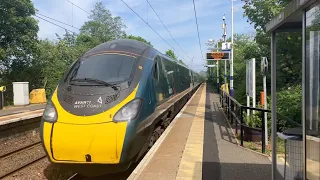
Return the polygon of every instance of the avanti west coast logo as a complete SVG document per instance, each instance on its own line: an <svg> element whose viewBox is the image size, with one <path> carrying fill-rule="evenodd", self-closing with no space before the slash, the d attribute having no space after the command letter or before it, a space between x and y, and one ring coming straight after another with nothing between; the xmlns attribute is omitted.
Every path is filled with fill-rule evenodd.
<svg viewBox="0 0 320 180"><path fill-rule="evenodd" d="M97 100L96 102L98 103L92 103L92 101L75 101L74 106L75 109L88 108L101 108L102 106L102 97L100 96Z"/></svg>

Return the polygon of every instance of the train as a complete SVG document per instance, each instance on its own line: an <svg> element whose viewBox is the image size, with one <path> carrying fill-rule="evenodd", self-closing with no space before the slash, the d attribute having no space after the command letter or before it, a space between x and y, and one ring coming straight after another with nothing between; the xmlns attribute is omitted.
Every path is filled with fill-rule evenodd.
<svg viewBox="0 0 320 180"><path fill-rule="evenodd" d="M49 99L45 108L40 125L40 136L43 147L48 158L51 163L60 165L88 176L104 173L116 173L125 171L133 164L143 157L153 145L157 139L179 111L200 85L204 82L205 78L185 65L176 61L147 44L136 40L128 39L117 39L100 44L81 55L65 72L59 81L56 88Z"/></svg>

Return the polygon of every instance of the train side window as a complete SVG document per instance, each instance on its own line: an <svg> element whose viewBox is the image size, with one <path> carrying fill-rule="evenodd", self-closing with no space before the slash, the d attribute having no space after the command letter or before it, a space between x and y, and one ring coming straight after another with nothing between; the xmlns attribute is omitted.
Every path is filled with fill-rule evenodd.
<svg viewBox="0 0 320 180"><path fill-rule="evenodd" d="M159 81L159 68L158 61L156 61L153 68L153 78L158 81Z"/></svg>

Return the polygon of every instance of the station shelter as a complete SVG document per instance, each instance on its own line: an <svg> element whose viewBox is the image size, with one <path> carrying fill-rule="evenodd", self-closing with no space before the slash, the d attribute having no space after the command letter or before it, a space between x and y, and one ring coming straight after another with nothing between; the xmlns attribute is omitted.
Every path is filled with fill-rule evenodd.
<svg viewBox="0 0 320 180"><path fill-rule="evenodd" d="M319 77L320 67L320 0L292 0L279 14L266 24L265 28L271 37L271 97L272 105L271 109L272 113L271 117L272 121L272 175L274 180L277 172L281 173L285 179L319 180L320 178L320 122L319 114L320 90L319 85L320 81ZM290 38L297 34L302 38L297 38L302 47L298 49L299 55L291 58L299 57L301 60L297 67L301 67L301 92L301 119L298 120L302 125L290 126L284 130L279 130L277 127L280 120L277 111L277 91L279 91L277 82L282 80L283 77L276 77L281 65L279 61L282 52L288 50L285 44L281 43L280 38ZM282 159L279 151L280 147L278 143L279 139L285 141L285 154Z"/></svg>

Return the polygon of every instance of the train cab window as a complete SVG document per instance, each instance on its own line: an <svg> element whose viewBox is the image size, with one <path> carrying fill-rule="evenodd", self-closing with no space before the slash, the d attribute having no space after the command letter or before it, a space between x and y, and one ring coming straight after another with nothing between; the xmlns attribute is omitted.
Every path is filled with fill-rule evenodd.
<svg viewBox="0 0 320 180"><path fill-rule="evenodd" d="M69 79L89 79L89 78L98 80L110 83L117 83L126 81L133 77L133 71L135 68L136 58L131 57L122 55L112 54L99 54L97 55L93 55L77 61L76 66L71 69L72 76L75 76Z"/></svg>

